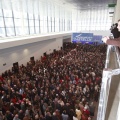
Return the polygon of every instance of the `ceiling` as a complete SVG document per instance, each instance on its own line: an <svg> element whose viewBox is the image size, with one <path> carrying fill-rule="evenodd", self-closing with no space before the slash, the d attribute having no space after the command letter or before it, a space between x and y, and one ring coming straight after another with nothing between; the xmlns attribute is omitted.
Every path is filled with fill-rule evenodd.
<svg viewBox="0 0 120 120"><path fill-rule="evenodd" d="M49 0L1 0L0 1L3 1L0 3L4 3L3 4L8 7L5 8L7 8L11 7L11 2L13 6L16 7L21 7L21 5L25 5L22 3L28 3L26 2L35 1L33 2L38 1L44 2L48 4L50 3L48 2L56 3L58 5L63 6L69 9L85 10L87 10L93 8L97 9L100 8L108 7L108 4L116 3L117 0L51 0L53 1ZM32 3L31 5L33 5Z"/></svg>
<svg viewBox="0 0 120 120"><path fill-rule="evenodd" d="M58 0L62 3L64 4L62 5L67 5L70 4L68 5L75 7L73 8L82 9L94 8L103 7L108 7L108 4L112 4L117 2L117 0Z"/></svg>

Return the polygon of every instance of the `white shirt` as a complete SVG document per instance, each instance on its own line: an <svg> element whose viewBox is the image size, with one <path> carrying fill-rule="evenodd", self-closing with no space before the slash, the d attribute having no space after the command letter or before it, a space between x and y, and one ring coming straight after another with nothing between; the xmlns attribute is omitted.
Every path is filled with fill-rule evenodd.
<svg viewBox="0 0 120 120"><path fill-rule="evenodd" d="M73 120L78 120L78 118L74 116L73 115Z"/></svg>

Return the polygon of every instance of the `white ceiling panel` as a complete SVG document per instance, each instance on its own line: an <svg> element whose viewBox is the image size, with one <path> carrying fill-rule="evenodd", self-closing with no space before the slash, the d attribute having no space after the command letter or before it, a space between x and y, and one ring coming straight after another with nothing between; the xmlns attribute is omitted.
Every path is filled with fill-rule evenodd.
<svg viewBox="0 0 120 120"><path fill-rule="evenodd" d="M26 3L31 3L31 5L29 5L29 8L32 8L33 6L32 2L33 3L38 2L46 3L44 4L48 4L52 5L50 3L52 2L53 4L56 3L58 5L71 9L80 9L78 10L87 9L94 8L98 8L103 7L101 8L108 7L108 4L116 3L117 0L54 0L50 1L52 0L0 0L1 1L0 4L1 5L5 6L4 7L4 8L8 8L13 7L17 10L20 9L18 10L22 10L25 8L22 8L22 6L28 4Z"/></svg>
<svg viewBox="0 0 120 120"><path fill-rule="evenodd" d="M72 7L72 8L83 9L95 8L100 7L108 7L108 4L116 4L116 1L118 0L55 0L53 1L58 2L64 5L68 6L68 5Z"/></svg>

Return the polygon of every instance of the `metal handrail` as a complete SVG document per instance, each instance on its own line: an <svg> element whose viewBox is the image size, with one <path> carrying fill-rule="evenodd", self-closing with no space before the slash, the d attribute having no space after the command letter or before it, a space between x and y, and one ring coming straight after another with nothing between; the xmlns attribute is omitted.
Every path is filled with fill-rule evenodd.
<svg viewBox="0 0 120 120"><path fill-rule="evenodd" d="M117 59L117 61L120 69L120 48L116 47L115 48Z"/></svg>
<svg viewBox="0 0 120 120"><path fill-rule="evenodd" d="M103 70L102 83L101 89L99 102L98 113L97 120L105 120L105 116L106 112L108 99L111 82L111 79L113 75L117 75L120 74L120 53L119 48L111 45L108 45L107 52L106 51L106 56L105 69ZM116 60L118 67L117 69L109 69L110 59L111 52L115 52L116 58L112 58L112 59L116 59L117 61Z"/></svg>

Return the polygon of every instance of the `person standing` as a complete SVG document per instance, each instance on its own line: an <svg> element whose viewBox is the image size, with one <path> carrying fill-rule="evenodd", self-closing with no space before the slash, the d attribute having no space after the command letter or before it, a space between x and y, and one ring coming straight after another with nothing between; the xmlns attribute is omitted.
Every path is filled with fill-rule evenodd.
<svg viewBox="0 0 120 120"><path fill-rule="evenodd" d="M112 45L120 47L120 37L112 39L111 39L107 36L102 39L104 43L106 43L108 45ZM119 33L120 31L120 18L118 21L118 26L117 26Z"/></svg>

